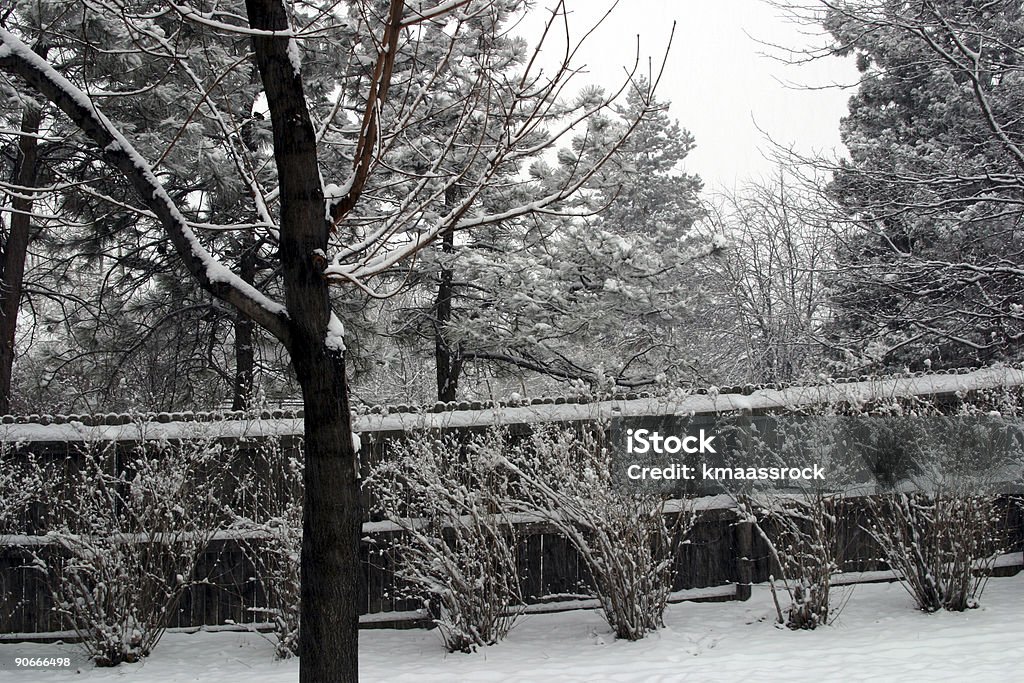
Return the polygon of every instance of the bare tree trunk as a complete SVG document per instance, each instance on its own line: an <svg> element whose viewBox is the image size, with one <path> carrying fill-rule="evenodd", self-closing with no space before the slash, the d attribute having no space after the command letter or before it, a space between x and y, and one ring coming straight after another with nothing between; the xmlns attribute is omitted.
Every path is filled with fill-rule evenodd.
<svg viewBox="0 0 1024 683"><path fill-rule="evenodd" d="M233 327L234 327L235 367L233 389L232 410L248 410L252 407L255 367L254 340L255 334L255 325L252 320L240 312L235 314Z"/></svg>
<svg viewBox="0 0 1024 683"><path fill-rule="evenodd" d="M336 339L327 336L331 312L327 282L316 256L327 252L329 228L317 159L317 140L305 99L301 78L288 55L288 40L270 32L285 32L290 28L284 4L277 0L245 0L251 28L269 33L252 36L255 58L265 90L273 128L274 152L280 186L280 249L289 330L288 349L303 393L305 466L301 582L300 683L339 683L358 680L358 625L361 566L359 548L362 519L343 350Z"/></svg>
<svg viewBox="0 0 1024 683"><path fill-rule="evenodd" d="M255 322L241 312L236 312L234 319L234 335L235 369L233 388L232 410L247 410L252 408L252 404L255 375ZM250 285L255 281L256 271L255 241L249 238L241 240L239 264L239 276Z"/></svg>
<svg viewBox="0 0 1024 683"><path fill-rule="evenodd" d="M448 229L441 237L442 262L439 274L439 280L433 313L433 327L435 346L435 361L437 392L438 401L453 401L457 398L459 382L464 363L460 344L451 345L446 336L453 314L452 299L454 295L454 270L451 266L448 259L455 253L454 230ZM445 192L446 209L451 210L457 202L459 193L457 187L453 186L447 188Z"/></svg>
<svg viewBox="0 0 1024 683"><path fill-rule="evenodd" d="M305 452L303 529L301 553L301 604L300 683L327 683L358 680L358 623L362 570L358 551L361 535L362 517L356 459L353 447L343 354L326 352L316 339L315 344L306 355L300 344L294 349L295 367L303 393L305 416L304 424Z"/></svg>
<svg viewBox="0 0 1024 683"><path fill-rule="evenodd" d="M18 312L22 293L26 257L31 235L31 213L34 201L29 196L14 196L12 200L13 211L10 220L10 232L2 248L2 273L0 277L0 414L10 413L11 386ZM37 180L38 135L42 117L42 109L27 101L23 112L18 147L18 161L13 181L20 188L35 187ZM26 194L27 190L17 190Z"/></svg>
<svg viewBox="0 0 1024 683"><path fill-rule="evenodd" d="M453 401L457 398L459 380L464 362L459 345L451 346L445 336L452 317L452 299L454 291L453 279L454 275L453 269L444 262L439 273L439 282L435 301L433 321L435 348L435 360L437 387L437 400L442 401ZM450 230L443 235L441 247L443 255L447 256L454 253L454 232Z"/></svg>

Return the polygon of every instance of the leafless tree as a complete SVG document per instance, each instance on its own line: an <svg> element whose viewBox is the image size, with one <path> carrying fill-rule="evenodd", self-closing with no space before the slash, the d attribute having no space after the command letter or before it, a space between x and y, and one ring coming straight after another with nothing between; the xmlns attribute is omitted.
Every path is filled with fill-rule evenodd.
<svg viewBox="0 0 1024 683"><path fill-rule="evenodd" d="M777 179L750 184L735 192L719 193L708 213L708 228L728 245L719 258L694 263L697 270L714 277L708 302L711 333L718 341L717 347L731 350L742 365L724 370L738 380L784 382L797 380L820 368L826 351L822 332L829 315L828 302L829 280L835 276L834 253L838 226L831 205L822 202L808 186L814 180L803 177L798 168L781 167Z"/></svg>

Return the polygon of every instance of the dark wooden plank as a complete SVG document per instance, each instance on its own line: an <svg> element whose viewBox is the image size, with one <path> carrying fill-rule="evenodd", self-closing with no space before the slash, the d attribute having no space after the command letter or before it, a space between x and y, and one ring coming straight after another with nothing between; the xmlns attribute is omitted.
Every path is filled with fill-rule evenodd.
<svg viewBox="0 0 1024 683"><path fill-rule="evenodd" d="M546 534L542 537L542 552L543 590L545 595L571 593L576 592L576 574L570 572L569 564L570 550L570 543L564 537L553 534Z"/></svg>
<svg viewBox="0 0 1024 683"><path fill-rule="evenodd" d="M371 548L370 544L364 542L360 544L360 558L363 577L362 586L362 593L360 601L360 614L374 613L385 611L386 605L383 588L385 582L381 565L383 561L379 552Z"/></svg>
<svg viewBox="0 0 1024 683"><path fill-rule="evenodd" d="M241 621L246 624L255 621L265 621L261 618L257 619L256 609L266 605L260 602L262 589L257 570L253 560L243 547L239 547L239 552L241 559L243 585L242 590Z"/></svg>
<svg viewBox="0 0 1024 683"><path fill-rule="evenodd" d="M21 576L21 593L23 597L22 617L26 632L50 631L50 607L52 603L49 593L49 586L45 576L39 571L29 566L27 561L20 566L18 571ZM43 552L42 554L49 562L54 558L50 553Z"/></svg>
<svg viewBox="0 0 1024 683"><path fill-rule="evenodd" d="M19 550L13 549L6 554L9 559L8 572L5 578L4 587L8 593L5 603L7 607L6 614L8 626L6 632L34 632L38 631L36 623L31 623L27 617L25 606L25 571L23 567L24 563Z"/></svg>
<svg viewBox="0 0 1024 683"><path fill-rule="evenodd" d="M519 568L521 585L524 599L527 603L535 602L537 598L544 595L543 575L542 568L543 561L542 534L535 534L519 540L518 548Z"/></svg>
<svg viewBox="0 0 1024 683"><path fill-rule="evenodd" d="M211 572L208 553L204 553L197 559L196 568L196 575L197 583L193 585L192 589L190 593L191 597L190 604L191 610L190 621L191 625L201 625L205 623L204 620L206 612L206 599L209 592L208 587L204 582L211 577Z"/></svg>
<svg viewBox="0 0 1024 683"><path fill-rule="evenodd" d="M175 615L172 622L175 627L183 627L191 625L191 616L193 609L192 603L195 590L195 586L191 585L182 593L176 606Z"/></svg>
<svg viewBox="0 0 1024 683"><path fill-rule="evenodd" d="M244 614L243 593L245 589L245 581L244 556L234 543L225 543L221 549L220 554L223 570L221 581L224 588L221 592L219 608L219 623L226 623L230 621L236 623L244 623Z"/></svg>

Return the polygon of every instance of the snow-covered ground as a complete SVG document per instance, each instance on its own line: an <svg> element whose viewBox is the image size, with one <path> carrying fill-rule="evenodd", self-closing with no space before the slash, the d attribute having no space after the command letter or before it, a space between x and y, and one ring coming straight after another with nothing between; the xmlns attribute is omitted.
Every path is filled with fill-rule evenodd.
<svg viewBox="0 0 1024 683"><path fill-rule="evenodd" d="M837 600L846 604L833 626L812 632L791 632L773 627L770 593L758 586L750 602L684 603L670 606L665 630L638 643L616 642L598 614L591 611L526 616L505 642L471 655L445 653L435 632L372 630L361 633L361 672L363 681L647 681L828 680L975 681L1022 680L1024 670L1024 572L1013 578L992 579L982 599L982 608L964 613L925 614L914 610L910 598L899 584L860 585L839 590ZM255 634L206 633L169 633L146 662L108 670L79 666L67 670L15 669L15 657L70 656L81 662L72 646L0 644L0 679L28 681L100 681L266 683L297 681L297 662L272 662L272 644Z"/></svg>

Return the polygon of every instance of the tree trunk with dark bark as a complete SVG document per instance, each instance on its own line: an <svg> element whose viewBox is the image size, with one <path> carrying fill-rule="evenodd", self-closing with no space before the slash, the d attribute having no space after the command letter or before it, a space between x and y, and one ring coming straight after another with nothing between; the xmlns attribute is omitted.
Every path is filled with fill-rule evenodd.
<svg viewBox="0 0 1024 683"><path fill-rule="evenodd" d="M9 223L10 229L2 248L2 258L0 278L0 414L10 413L11 387L18 315L23 286L25 265L28 247L31 237L31 213L34 201L30 196L15 196L12 200L12 211ZM18 161L12 181L21 188L35 187L37 180L38 135L42 117L42 109L27 102L22 117L18 147ZM27 190L18 191L27 194Z"/></svg>
<svg viewBox="0 0 1024 683"><path fill-rule="evenodd" d="M234 333L235 368L233 388L232 410L249 410L252 406L253 392L255 380L255 322L241 312L236 312L233 325ZM244 281L250 284L254 284L256 273L255 241L251 239L243 239L240 249L239 274Z"/></svg>
<svg viewBox="0 0 1024 683"><path fill-rule="evenodd" d="M289 321L288 348L303 393L305 466L301 582L300 683L336 683L358 680L358 625L361 566L359 548L362 518L355 455L352 441L344 353L327 335L331 312L328 287L318 255L327 252L329 227L317 161L317 138L305 100L301 77L288 58L288 37L265 34L253 36L254 53L267 98L273 129L274 151L280 190L280 253ZM287 32L289 23L281 0L246 0L251 28L263 31Z"/></svg>
<svg viewBox="0 0 1024 683"><path fill-rule="evenodd" d="M296 370L303 391L305 454L303 531L301 556L301 606L300 683L358 681L358 623L362 569L358 551L361 537L362 519L356 461L352 440L343 354L325 353L322 346L305 357L296 347Z"/></svg>
<svg viewBox="0 0 1024 683"><path fill-rule="evenodd" d="M453 311L452 300L454 292L454 271L445 261L441 267L433 314L433 327L435 346L435 363L438 401L453 401L457 399L459 381L464 361L458 344L452 345L446 337L447 329L451 321ZM441 246L443 256L447 257L454 253L454 232L450 230L443 235Z"/></svg>
<svg viewBox="0 0 1024 683"><path fill-rule="evenodd" d="M234 333L235 367L233 386L232 410L241 411L249 410L252 406L255 366L254 340L255 336L255 325L252 320L240 312L235 314L233 323Z"/></svg>

